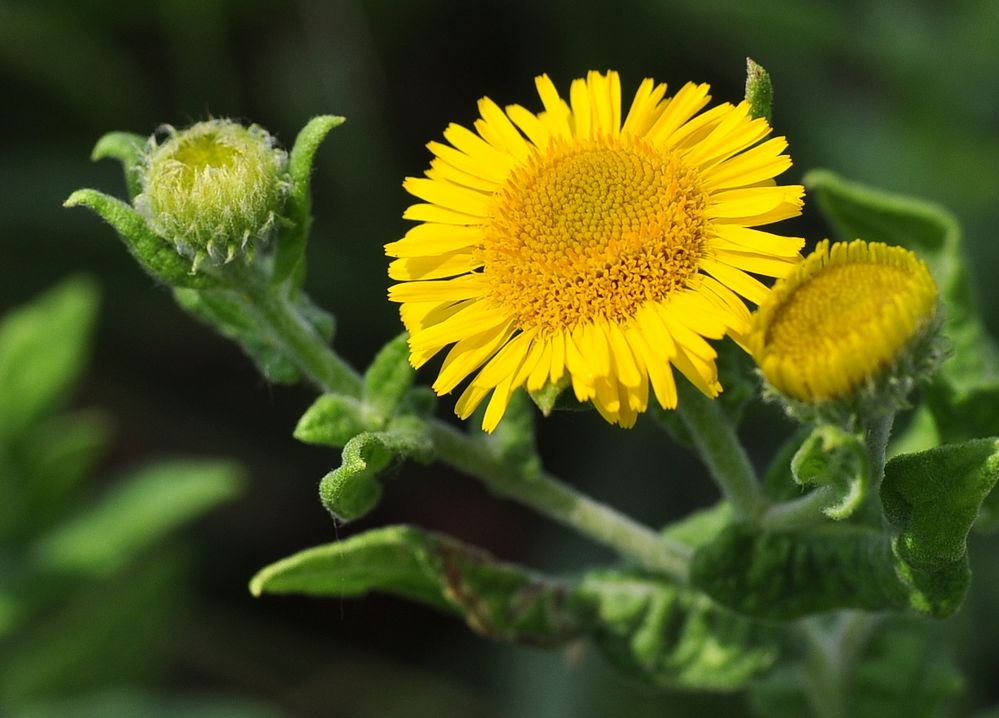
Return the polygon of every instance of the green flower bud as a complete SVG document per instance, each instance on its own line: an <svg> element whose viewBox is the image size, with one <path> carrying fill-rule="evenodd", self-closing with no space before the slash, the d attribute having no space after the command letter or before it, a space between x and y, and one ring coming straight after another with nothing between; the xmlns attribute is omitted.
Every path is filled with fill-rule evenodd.
<svg viewBox="0 0 999 718"><path fill-rule="evenodd" d="M161 144L155 134L149 139L140 171L141 193L135 197L135 206L155 232L175 245L180 254L191 259L195 271L207 256L216 263L230 262L239 254L250 260L257 246L266 241L285 202L289 184L287 177L287 153L276 147L274 139L262 128L256 125L245 127L230 120L218 119L200 122L181 132L166 126L167 137Z"/></svg>

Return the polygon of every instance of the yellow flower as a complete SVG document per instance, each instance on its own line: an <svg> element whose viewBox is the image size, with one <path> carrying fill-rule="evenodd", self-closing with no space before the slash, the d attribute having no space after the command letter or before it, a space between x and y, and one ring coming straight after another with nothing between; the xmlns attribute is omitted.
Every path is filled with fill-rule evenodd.
<svg viewBox="0 0 999 718"><path fill-rule="evenodd" d="M447 394L478 369L456 404L457 415L466 419L491 392L482 427L489 432L497 426L514 390L570 380L577 399L592 402L607 421L630 427L647 407L650 386L662 407L676 408L673 366L709 397L721 392L711 340L747 332L751 318L742 298L761 303L770 290L748 272L779 278L797 263L803 240L750 229L800 214L803 187L775 185L772 178L790 168L784 137L761 142L771 131L767 121L750 117L748 103L722 104L701 113L710 100L707 84L688 84L666 99L666 85L643 79L627 113L622 115L620 79L615 71L574 80L566 103L545 74L535 79L544 111L536 114L516 104L502 109L487 97L479 101L475 132L453 123L443 132L447 142L427 145L435 157L425 178L407 178L404 188L424 202L410 206L403 217L420 223L385 250L392 257L390 299L401 304L401 316L410 335L411 362L417 368L451 344L433 389Z"/></svg>
<svg viewBox="0 0 999 718"><path fill-rule="evenodd" d="M873 381L902 357L905 351L934 324L938 302L938 289L925 264L907 249L857 240L829 245L828 241L820 242L813 253L773 287L773 291L756 312L748 345L768 382L786 396L811 404L847 398L863 385Z"/></svg>

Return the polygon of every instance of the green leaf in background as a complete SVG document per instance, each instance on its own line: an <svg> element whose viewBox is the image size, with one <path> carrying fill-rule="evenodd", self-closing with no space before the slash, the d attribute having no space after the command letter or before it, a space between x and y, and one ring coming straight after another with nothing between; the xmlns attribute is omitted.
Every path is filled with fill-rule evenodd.
<svg viewBox="0 0 999 718"><path fill-rule="evenodd" d="M442 535L407 526L390 526L366 532L336 543L308 549L262 569L250 582L252 595L290 593L332 597L359 596L372 591L381 591L403 596L464 617L470 627L488 637L537 645L557 645L579 635L585 626L586 619L567 587L511 565L499 562L484 552Z"/></svg>
<svg viewBox="0 0 999 718"><path fill-rule="evenodd" d="M110 132L100 138L92 151L91 160L96 161L106 158L112 158L121 162L128 192L129 199L133 200L141 191L139 172L147 139L139 135L125 132Z"/></svg>
<svg viewBox="0 0 999 718"><path fill-rule="evenodd" d="M18 435L63 401L79 376L88 355L89 343L97 310L98 290L91 281L79 277L67 280L39 297L30 304L7 314L0 323L0 407L0 442L7 441Z"/></svg>
<svg viewBox="0 0 999 718"><path fill-rule="evenodd" d="M132 688L106 688L64 699L37 701L17 708L9 714L8 718L235 718L279 718L283 713L268 705L245 698L239 698L222 695L201 694L189 696L173 694L161 695Z"/></svg>
<svg viewBox="0 0 999 718"><path fill-rule="evenodd" d="M390 424L385 431L365 432L351 438L344 446L341 465L326 475L320 482L320 498L327 510L338 520L346 522L363 516L376 506L382 494L382 489L379 479L384 473L406 457L425 463L432 461L434 454L433 444L422 422L415 419L400 418Z"/></svg>
<svg viewBox="0 0 999 718"><path fill-rule="evenodd" d="M920 453L897 456L887 463L881 493L886 516L901 532L897 539L897 552L909 563L920 568L935 569L967 559L967 536L983 502L999 479L999 440L990 438L943 446Z"/></svg>
<svg viewBox="0 0 999 718"><path fill-rule="evenodd" d="M25 472L27 513L31 516L32 530L36 534L64 515L74 504L80 485L91 473L99 459L103 456L111 437L111 419L103 412L96 409L55 416L37 425L24 435L20 449L22 466Z"/></svg>
<svg viewBox="0 0 999 718"><path fill-rule="evenodd" d="M949 705L962 688L963 681L937 637L928 633L925 624L905 619L891 618L869 639L845 679L843 693L847 704L842 707L851 718L937 718L950 715ZM809 687L814 684L807 663L782 668L751 687L748 696L753 713L763 718L798 718L809 715L823 715L829 706L814 704L821 696L817 694L808 695Z"/></svg>
<svg viewBox="0 0 999 718"><path fill-rule="evenodd" d="M366 405L382 420L386 421L395 415L413 384L415 379L415 371L409 363L408 335L403 333L385 345L380 351L364 375L363 398Z"/></svg>
<svg viewBox="0 0 999 718"><path fill-rule="evenodd" d="M39 539L31 554L36 570L100 577L115 573L142 551L146 550L180 525L195 518L214 506L235 496L241 485L241 473L233 464L222 462L194 461L169 461L142 469L122 480L91 506L82 509L77 516Z"/></svg>
<svg viewBox="0 0 999 718"><path fill-rule="evenodd" d="M275 246L274 271L271 282L275 286L291 280L292 296L296 296L304 281L305 273L305 251L311 223L311 177L315 155L320 145L330 131L345 121L343 117L324 115L312 118L299 133L289 156L289 177L291 185L286 205L284 222L280 225Z"/></svg>
<svg viewBox="0 0 999 718"><path fill-rule="evenodd" d="M844 431L833 425L823 425L815 428L791 460L791 472L798 485L815 487L828 493L829 501L822 510L825 515L835 520L842 520L850 516L862 503L866 495L869 482L867 452L861 437Z"/></svg>
<svg viewBox="0 0 999 718"><path fill-rule="evenodd" d="M173 244L155 234L148 226L143 218L134 208L118 199L92 189L82 189L73 192L63 205L68 208L82 206L91 210L110 224L116 231L130 252L143 269L159 282L176 287L206 287L217 284L218 280L205 273L192 273L190 261L178 254Z"/></svg>
<svg viewBox="0 0 999 718"><path fill-rule="evenodd" d="M575 592L595 603L598 619L593 630L594 639L610 661L627 673L659 687L722 691L740 689L750 680L771 668L778 656L775 630L725 610L701 593L646 576L613 571L587 573Z"/></svg>
<svg viewBox="0 0 999 718"><path fill-rule="evenodd" d="M17 658L0 663L0 703L5 709L44 698L49 699L107 685L148 677L171 636L172 625L170 619L184 599L185 585L182 576L186 561L174 552L159 552L148 560L132 564L126 571L102 581L76 583L63 590L56 605L5 646L6 653Z"/></svg>

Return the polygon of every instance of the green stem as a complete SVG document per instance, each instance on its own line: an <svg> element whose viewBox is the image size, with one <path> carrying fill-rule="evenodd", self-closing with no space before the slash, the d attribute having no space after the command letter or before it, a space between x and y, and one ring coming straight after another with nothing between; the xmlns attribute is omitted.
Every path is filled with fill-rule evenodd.
<svg viewBox="0 0 999 718"><path fill-rule="evenodd" d="M516 500L596 541L612 548L650 570L666 574L680 582L687 581L691 551L685 544L668 540L613 509L579 493L569 486L548 475L522 476L501 461L484 441L469 436L440 421L430 420L428 424L440 460L479 479L497 494ZM362 381L358 374L336 355L290 302L279 293L267 290L266 286L248 272L242 272L239 285L249 294L256 312L269 327L272 337L284 347L285 353L311 382L325 392L338 392L357 397L361 395Z"/></svg>
<svg viewBox="0 0 999 718"><path fill-rule="evenodd" d="M363 383L359 374L335 353L309 323L282 293L268 290L266 283L244 271L240 276L240 288L250 295L255 312L268 327L273 340L282 346L286 355L309 381L326 393L334 392L360 398Z"/></svg>
<svg viewBox="0 0 999 718"><path fill-rule="evenodd" d="M802 497L788 501L772 505L765 510L760 517L760 524L763 529L775 531L805 528L825 519L822 510L836 500L836 488L830 485L824 485L816 488Z"/></svg>
<svg viewBox="0 0 999 718"><path fill-rule="evenodd" d="M680 381L677 386L679 396L677 411L692 436L694 443L714 480L718 483L724 496L732 505L741 518L756 521L765 508L766 500L762 493L753 467L729 420L716 401L708 398L687 382Z"/></svg>
<svg viewBox="0 0 999 718"><path fill-rule="evenodd" d="M879 615L856 611L841 611L830 628L824 629L817 619L807 619L800 624L808 643L808 652L805 662L804 687L814 715L818 718L848 718L853 714L850 710L856 664L871 635L881 619Z"/></svg>
<svg viewBox="0 0 999 718"><path fill-rule="evenodd" d="M496 494L519 501L543 515L571 528L637 562L646 569L665 574L680 582L687 582L691 549L685 545L665 538L621 513L578 492L570 486L547 474L524 476L504 464L481 439L469 436L440 421L431 420L429 427L440 461L477 478Z"/></svg>

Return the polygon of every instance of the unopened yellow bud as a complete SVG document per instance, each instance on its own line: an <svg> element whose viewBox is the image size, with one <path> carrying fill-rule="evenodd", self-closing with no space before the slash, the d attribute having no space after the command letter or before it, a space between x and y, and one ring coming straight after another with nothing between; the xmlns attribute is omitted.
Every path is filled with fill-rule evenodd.
<svg viewBox="0 0 999 718"><path fill-rule="evenodd" d="M195 270L207 257L216 263L228 262L241 255L249 259L258 245L267 239L284 204L288 189L286 153L275 146L273 138L259 126L246 127L229 120L208 120L179 131L169 127L167 139L160 144L155 134L149 141L140 176L142 192L135 198L136 208L144 215L155 232L174 244L180 254L191 259Z"/></svg>

